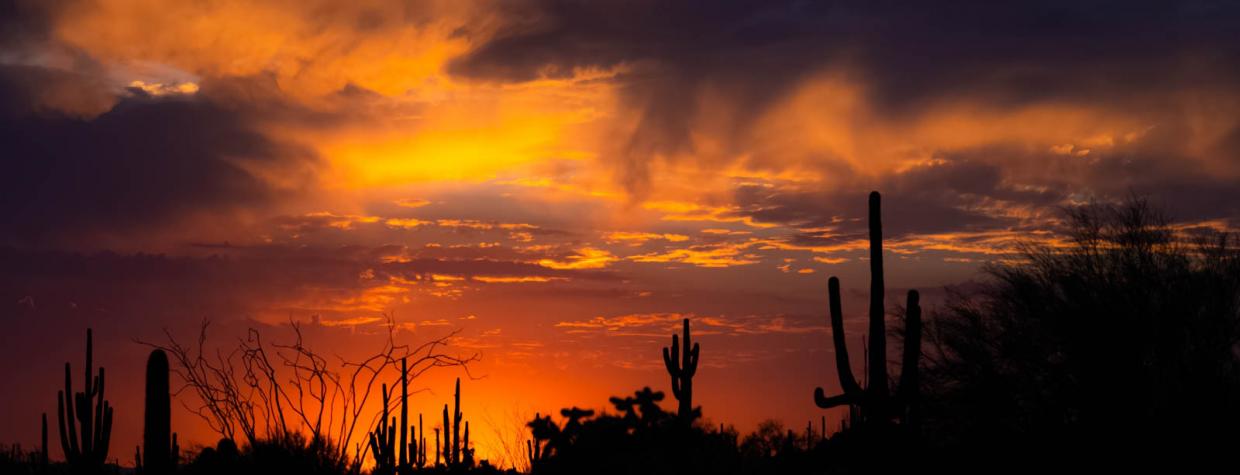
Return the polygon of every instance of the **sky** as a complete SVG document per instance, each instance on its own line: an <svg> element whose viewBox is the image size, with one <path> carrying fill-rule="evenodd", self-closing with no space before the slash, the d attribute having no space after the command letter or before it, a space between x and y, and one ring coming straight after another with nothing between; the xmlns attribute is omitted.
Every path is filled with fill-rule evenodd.
<svg viewBox="0 0 1240 475"><path fill-rule="evenodd" d="M659 352L688 317L702 352L694 397L709 421L748 431L768 417L798 428L825 415L834 426L842 414L813 406L814 387L837 391L826 319L828 276L841 277L849 343L860 352L868 282L864 207L870 190L883 192L888 310L895 312L904 289L919 288L931 310L947 291L980 281L984 264L1011 259L1021 243L1059 243L1063 207L1146 195L1189 229L1235 230L1240 224L1240 10L1234 2L1188 1L900 2L515 0L299 1L0 0L0 381L0 441L37 445L39 412L53 415L63 362L82 365L85 328L95 331L95 361L108 367L108 395L117 412L112 457L128 464L141 437L142 372L149 341L195 342L201 322L210 320L209 348L227 348L255 327L270 341L288 342L295 321L318 352L347 357L376 352L392 319L395 340L411 345L451 335L447 352L478 358L467 371L439 367L415 380L414 410L435 419L457 376L481 458L503 461L524 420L572 405L605 409L607 397L649 387L671 393ZM217 439L194 414L175 402L173 424L187 447Z"/></svg>

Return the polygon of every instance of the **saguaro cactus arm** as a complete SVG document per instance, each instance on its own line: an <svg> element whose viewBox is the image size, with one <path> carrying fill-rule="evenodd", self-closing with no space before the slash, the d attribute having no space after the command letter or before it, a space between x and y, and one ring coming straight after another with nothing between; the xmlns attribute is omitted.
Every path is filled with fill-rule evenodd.
<svg viewBox="0 0 1240 475"><path fill-rule="evenodd" d="M860 402L863 396L863 391L853 375L847 348L845 331L844 331L839 281L838 277L831 277L828 282L829 294L830 319L833 343L835 350L836 371L843 391L841 395L827 397L824 390L820 387L815 389L815 404L824 409L846 404L854 404Z"/></svg>
<svg viewBox="0 0 1240 475"><path fill-rule="evenodd" d="M919 362L921 354L921 336L922 332L921 309L919 303L919 294L915 289L908 292L905 313L904 343L901 373L897 394L901 404L906 406L905 413L901 414L906 423L917 423L917 397L919 393Z"/></svg>

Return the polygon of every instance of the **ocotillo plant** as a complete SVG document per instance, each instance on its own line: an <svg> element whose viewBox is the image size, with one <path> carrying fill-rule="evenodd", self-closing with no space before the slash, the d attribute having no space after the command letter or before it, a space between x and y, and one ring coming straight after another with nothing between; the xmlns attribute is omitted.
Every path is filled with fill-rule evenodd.
<svg viewBox="0 0 1240 475"><path fill-rule="evenodd" d="M140 459L145 473L157 475L170 474L174 468L170 418L171 414L169 376L169 366L167 356L163 350L156 349L149 354L146 370L146 384L143 443L145 456Z"/></svg>
<svg viewBox="0 0 1240 475"><path fill-rule="evenodd" d="M854 377L850 366L843 326L839 280L834 276L829 279L829 307L836 366L843 394L828 398L821 387L815 390L815 404L824 409L847 404L860 409L860 422L886 425L897 417L907 424L915 424L921 327L919 295L915 289L908 292L905 316L905 337L900 382L894 397L890 394L886 361L886 338L884 297L885 287L882 256L881 199L879 192L872 192L869 197L869 236L871 283L870 287L868 387L863 389ZM854 420L849 423L856 426L858 421Z"/></svg>
<svg viewBox="0 0 1240 475"><path fill-rule="evenodd" d="M105 377L105 368L100 367L97 376L93 375L92 360L92 332L87 328L87 342L84 391L75 393L72 388L71 367L70 363L65 363L65 389L58 392L58 422L62 449L73 473L93 473L101 471L106 459L109 447L113 415L113 409L104 397Z"/></svg>
<svg viewBox="0 0 1240 475"><path fill-rule="evenodd" d="M388 421L389 415L389 396L386 383L381 385L382 405L381 419L376 429L369 434L371 451L375 462L374 474L390 475L395 473L396 465L395 450L396 436L395 431L397 427L395 417L391 421L390 425Z"/></svg>
<svg viewBox="0 0 1240 475"><path fill-rule="evenodd" d="M682 356L677 335L673 335L671 348L664 347L662 355L667 370L671 377L673 395L679 401L678 416L683 421L690 421L696 416L692 403L692 381L697 369L699 358L699 345L691 342L689 319L683 319L684 351Z"/></svg>

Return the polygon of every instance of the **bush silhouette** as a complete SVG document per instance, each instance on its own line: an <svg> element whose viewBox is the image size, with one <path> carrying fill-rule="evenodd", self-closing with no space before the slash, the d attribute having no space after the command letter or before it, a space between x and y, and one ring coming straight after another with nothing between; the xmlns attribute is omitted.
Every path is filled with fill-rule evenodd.
<svg viewBox="0 0 1240 475"><path fill-rule="evenodd" d="M957 294L933 320L929 333L935 358L927 367L928 387L933 388L933 430L941 444L956 444L1002 456L1016 447L1024 453L1055 453L1116 461L1133 460L1127 455L1142 449L1151 457L1190 453L1227 453L1223 447L1236 443L1235 428L1240 421L1240 360L1236 351L1240 336L1240 260L1225 236L1191 236L1181 232L1143 199L1133 198L1118 206L1095 205L1067 210L1068 240L1059 247L1026 245L1019 262L987 266L988 280L977 294Z"/></svg>

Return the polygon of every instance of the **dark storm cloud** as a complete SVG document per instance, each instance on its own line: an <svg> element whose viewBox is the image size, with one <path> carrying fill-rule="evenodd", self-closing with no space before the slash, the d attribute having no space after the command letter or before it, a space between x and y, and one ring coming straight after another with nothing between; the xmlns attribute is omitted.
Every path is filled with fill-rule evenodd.
<svg viewBox="0 0 1240 475"><path fill-rule="evenodd" d="M0 181L0 242L25 243L59 239L96 232L123 232L168 221L186 213L263 204L281 194L246 167L309 167L316 159L310 151L272 139L255 130L252 120L253 111L220 105L203 95L157 98L136 94L115 98L115 105L98 116L83 118L49 107L38 99L51 91L76 91L87 100L107 100L108 91L90 79L75 74L34 67L0 66L0 150L4 151Z"/></svg>
<svg viewBox="0 0 1240 475"><path fill-rule="evenodd" d="M835 63L851 63L877 84L876 93L892 103L950 92L975 94L979 88L1001 100L1018 101L1059 96L1116 98L1135 89L1162 87L1165 80L1194 72L1194 67L1211 67L1208 77L1188 77L1222 83L1240 73L1240 35L1233 26L1240 4L1218 1L987 2L808 2L799 0L698 2L534 0L510 5L510 27L454 64L453 71L466 76L511 81L530 80L544 75L565 76L577 67L608 67L627 62L653 61L665 73L691 87L696 79L735 83L749 94L775 93L797 79L797 73ZM636 87L658 84L641 77L633 79Z"/></svg>
<svg viewBox="0 0 1240 475"><path fill-rule="evenodd" d="M30 42L46 40L53 13L58 7L67 2L56 0L0 0L0 44L10 48L20 46Z"/></svg>
<svg viewBox="0 0 1240 475"><path fill-rule="evenodd" d="M569 76L574 68L628 65L633 69L621 79L626 100L638 113L640 124L614 154L626 186L639 192L647 182L649 159L687 151L697 92L708 86L737 109L736 130L743 130L764 108L785 95L807 75L825 69L842 69L865 87L870 103L878 113L894 118L914 114L932 102L965 97L1002 107L1060 100L1146 113L1165 108L1164 93L1181 87L1232 88L1240 78L1240 34L1234 26L1240 11L1240 3L1215 1L991 2L849 2L761 1L690 2L536 0L509 4L509 27L453 64L451 71L461 76L500 81L524 81L544 76Z"/></svg>

